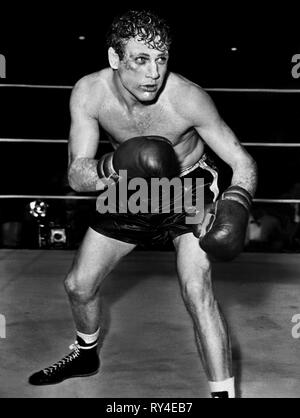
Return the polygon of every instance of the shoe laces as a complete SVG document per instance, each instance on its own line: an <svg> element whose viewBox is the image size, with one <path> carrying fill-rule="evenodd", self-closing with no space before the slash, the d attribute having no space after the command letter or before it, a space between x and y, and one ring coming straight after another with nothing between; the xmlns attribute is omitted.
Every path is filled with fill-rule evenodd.
<svg viewBox="0 0 300 418"><path fill-rule="evenodd" d="M50 374L54 371L61 369L67 364L68 364L74 360L79 356L80 352L79 344L78 341L74 341L76 342L72 344L69 347L69 349L73 350L73 351L59 361L48 367L43 370L43 371L46 375Z"/></svg>

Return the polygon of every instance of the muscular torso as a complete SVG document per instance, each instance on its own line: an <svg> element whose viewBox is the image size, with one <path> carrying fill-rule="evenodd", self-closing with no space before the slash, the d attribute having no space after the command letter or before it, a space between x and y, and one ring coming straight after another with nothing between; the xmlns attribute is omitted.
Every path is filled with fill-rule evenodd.
<svg viewBox="0 0 300 418"><path fill-rule="evenodd" d="M181 110L184 106L184 97L181 97L180 87L183 82L175 75L171 74L165 84L164 88L154 103L142 105L129 109L121 103L114 91L111 81L111 70L107 69L101 72L102 79L94 83L93 94L93 99L91 102L91 111L98 121L100 126L104 129L114 148L127 139L138 136L156 135L165 137L171 141L173 145L182 169L186 168L195 163L200 159L204 151L204 144L188 117ZM99 92L96 90L99 85Z"/></svg>

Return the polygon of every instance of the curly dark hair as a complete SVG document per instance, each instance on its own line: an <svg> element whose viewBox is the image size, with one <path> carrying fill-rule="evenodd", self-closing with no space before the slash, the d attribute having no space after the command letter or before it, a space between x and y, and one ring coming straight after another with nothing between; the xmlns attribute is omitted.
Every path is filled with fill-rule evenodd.
<svg viewBox="0 0 300 418"><path fill-rule="evenodd" d="M163 51L170 48L171 44L171 31L167 21L158 16L151 11L147 10L130 10L123 15L118 16L114 19L106 37L106 43L108 47L112 47L119 56L120 60L124 58L124 46L129 39L137 36L147 44L150 48L154 48Z"/></svg>

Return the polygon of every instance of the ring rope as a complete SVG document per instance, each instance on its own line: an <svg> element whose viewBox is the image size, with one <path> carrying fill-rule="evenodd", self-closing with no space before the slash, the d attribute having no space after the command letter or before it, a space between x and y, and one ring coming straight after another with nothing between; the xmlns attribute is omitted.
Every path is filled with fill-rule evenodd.
<svg viewBox="0 0 300 418"><path fill-rule="evenodd" d="M68 143L68 140L66 139L36 139L18 138L0 138L0 142L4 142L23 143L36 143L34 142L41 143Z"/></svg>
<svg viewBox="0 0 300 418"><path fill-rule="evenodd" d="M60 200L58 199L64 200L62 199L69 200L93 200L97 198L97 196L90 196L70 195L71 196L63 195L23 195L11 194L9 195L0 195L0 199L51 199L56 200L54 199Z"/></svg>
<svg viewBox="0 0 300 418"><path fill-rule="evenodd" d="M43 139L11 138L0 138L0 142L7 143L11 142L12 143L69 143L68 139ZM245 146L264 147L300 147L300 143L285 143L279 142L281 143L273 142L241 142L241 144ZM99 142L106 144L110 144L110 140L100 140Z"/></svg>
<svg viewBox="0 0 300 418"><path fill-rule="evenodd" d="M21 88L28 88L47 89L71 89L75 86L59 85L44 85L26 84L0 84L0 87L4 87Z"/></svg>
<svg viewBox="0 0 300 418"><path fill-rule="evenodd" d="M204 90L214 92L233 92L242 93L246 92L251 93L300 93L300 89L285 89L263 88L208 88L204 88ZM0 84L0 87L24 88L50 89L71 89L75 86L63 85L47 85L25 84Z"/></svg>
<svg viewBox="0 0 300 418"><path fill-rule="evenodd" d="M300 89L284 89L264 88L204 88L204 90L208 91L223 92L252 93L300 93Z"/></svg>
<svg viewBox="0 0 300 418"><path fill-rule="evenodd" d="M92 196L70 195L23 195L12 194L8 195L0 195L0 199L40 199L61 200L96 200L98 196ZM253 201L255 203L273 203L294 204L300 204L300 199L282 199L254 198Z"/></svg>
<svg viewBox="0 0 300 418"><path fill-rule="evenodd" d="M264 142L242 142L242 145L246 146L263 147L300 147L300 143L282 143Z"/></svg>

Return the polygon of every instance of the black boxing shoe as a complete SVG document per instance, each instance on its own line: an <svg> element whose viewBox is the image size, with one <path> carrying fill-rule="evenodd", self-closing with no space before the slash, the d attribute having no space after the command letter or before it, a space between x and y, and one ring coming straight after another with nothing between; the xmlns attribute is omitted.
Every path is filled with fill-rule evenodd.
<svg viewBox="0 0 300 418"><path fill-rule="evenodd" d="M31 385L48 385L60 383L66 379L74 377L84 377L91 376L97 373L99 369L100 363L99 357L97 351L97 346L88 349L84 348L84 341L82 345L79 337L80 343L77 341L69 347L73 351L56 363L31 375L28 380Z"/></svg>
<svg viewBox="0 0 300 418"><path fill-rule="evenodd" d="M224 398L229 398L229 395L227 391L222 391L218 392L211 392L211 397L214 398L221 398L226 399Z"/></svg>

